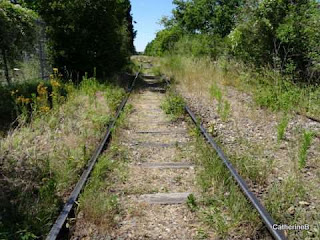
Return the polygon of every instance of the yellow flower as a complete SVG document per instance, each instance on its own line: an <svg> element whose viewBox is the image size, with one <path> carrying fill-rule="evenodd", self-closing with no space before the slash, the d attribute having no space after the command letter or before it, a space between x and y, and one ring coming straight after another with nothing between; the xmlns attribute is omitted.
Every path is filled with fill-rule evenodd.
<svg viewBox="0 0 320 240"><path fill-rule="evenodd" d="M59 87L60 85L60 83L59 82L55 80L51 80L51 85L54 87Z"/></svg>
<svg viewBox="0 0 320 240"><path fill-rule="evenodd" d="M41 95L45 95L47 92L47 87L45 87L43 83L40 83L37 88L37 92Z"/></svg>
<svg viewBox="0 0 320 240"><path fill-rule="evenodd" d="M40 106L40 111L43 112L47 112L51 109L47 106L42 106L41 108Z"/></svg>
<svg viewBox="0 0 320 240"><path fill-rule="evenodd" d="M19 103L22 102L23 98L23 96L18 96L20 97L17 97L16 101Z"/></svg>
<svg viewBox="0 0 320 240"><path fill-rule="evenodd" d="M53 68L53 71L56 75L58 72L58 68Z"/></svg>
<svg viewBox="0 0 320 240"><path fill-rule="evenodd" d="M31 100L28 98L24 98L23 101L23 103L27 103L26 104L30 103Z"/></svg>

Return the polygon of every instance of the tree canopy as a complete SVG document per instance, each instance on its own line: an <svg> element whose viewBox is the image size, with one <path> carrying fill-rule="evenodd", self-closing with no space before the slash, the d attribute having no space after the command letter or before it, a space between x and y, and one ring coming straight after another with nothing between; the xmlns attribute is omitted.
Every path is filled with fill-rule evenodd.
<svg viewBox="0 0 320 240"><path fill-rule="evenodd" d="M174 0L175 7L172 18L162 21L165 27L146 48L146 54L155 55L162 55L166 52L178 52L195 56L202 55L209 55L215 59L222 55L236 58L242 61L252 63L259 67L268 65L284 74L290 74L295 79L316 83L320 77L320 10L318 1L310 0L293 1L289 0L264 0L260 1L246 0L233 0L229 1L219 0ZM204 50L198 51L201 44ZM173 38L169 36L177 36Z"/></svg>
<svg viewBox="0 0 320 240"><path fill-rule="evenodd" d="M4 0L0 0L0 53L2 57L2 65L4 66L6 78L10 85L9 67L14 65L14 64L21 56L23 51L27 51L33 48L33 44L36 38L36 33L35 29L36 27L35 20L37 16L35 12L29 9L13 4L8 1Z"/></svg>
<svg viewBox="0 0 320 240"><path fill-rule="evenodd" d="M96 67L98 75L107 74L123 67L126 62L129 55L134 52L133 41L135 34L132 23L130 0L98 0L93 1L83 0L39 0L36 5L36 9L47 24L50 43L51 56L56 67L64 68L68 74L74 78L78 74L82 75L85 72L92 72Z"/></svg>

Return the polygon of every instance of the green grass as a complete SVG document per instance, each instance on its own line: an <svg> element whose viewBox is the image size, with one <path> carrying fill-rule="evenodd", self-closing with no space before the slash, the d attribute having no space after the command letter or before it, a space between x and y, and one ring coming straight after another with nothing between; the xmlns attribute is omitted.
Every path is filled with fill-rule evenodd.
<svg viewBox="0 0 320 240"><path fill-rule="evenodd" d="M312 201L310 196L306 188L305 188L302 176L298 174L293 174L295 175L290 175L282 181L278 181L274 183L268 190L268 194L265 198L265 205L268 211L271 215L277 224L298 225L302 225L307 224L311 227L309 231L288 231L288 239L319 239L320 235L319 228L319 215L316 211L312 211L308 208L299 204L302 201L311 203Z"/></svg>
<svg viewBox="0 0 320 240"><path fill-rule="evenodd" d="M289 119L287 115L284 115L281 119L278 125L277 126L277 136L278 142L279 142L284 139L285 135L285 132L287 128L289 121Z"/></svg>
<svg viewBox="0 0 320 240"><path fill-rule="evenodd" d="M199 168L197 171L197 182L202 192L202 199L197 201L198 211L200 217L217 235L223 238L227 238L233 236L249 237L254 236L256 231L261 227L261 222L257 214L253 209L235 183L222 161L210 147L205 142L202 137L196 133L196 143L195 141L197 151L195 160Z"/></svg>
<svg viewBox="0 0 320 240"><path fill-rule="evenodd" d="M227 121L231 111L231 107L230 103L226 100L223 99L223 94L221 88L219 88L216 82L213 82L210 88L210 94L218 103L217 111L223 121Z"/></svg>
<svg viewBox="0 0 320 240"><path fill-rule="evenodd" d="M99 83L94 79L85 79L79 86L75 86L70 83L64 86L68 94L66 100L55 107L45 112L38 112L32 116L29 122L22 122L19 127L0 140L0 149L2 173L7 179L0 182L0 187L5 194L0 196L0 212L2 216L0 224L0 238L11 239L32 238L33 234L41 239L46 235L57 215L58 211L62 205L62 199L69 193L70 189L77 181L102 135L106 125L114 114L114 104L125 91L113 85ZM112 93L104 97L106 90L111 88Z"/></svg>
<svg viewBox="0 0 320 240"><path fill-rule="evenodd" d="M116 216L121 214L121 210L117 195L111 192L114 188L114 184L119 181L124 181L126 169L125 168L125 164L127 160L126 156L122 150L114 144L110 149L100 157L91 176L89 181L79 199L79 204L78 211L81 211L86 221L93 223L101 227L108 228L113 226L116 222Z"/></svg>
<svg viewBox="0 0 320 240"><path fill-rule="evenodd" d="M304 131L303 132L301 139L301 145L299 151L299 166L300 168L304 168L306 165L308 149L310 148L314 136L314 132Z"/></svg>
<svg viewBox="0 0 320 240"><path fill-rule="evenodd" d="M187 205L191 211L193 211L197 210L198 207L195 196L192 194L190 194L187 199Z"/></svg>
<svg viewBox="0 0 320 240"><path fill-rule="evenodd" d="M213 97L217 100L219 104L222 102L222 95L223 97L221 89L218 87L216 83L213 83L210 89L210 93L212 97Z"/></svg>
<svg viewBox="0 0 320 240"><path fill-rule="evenodd" d="M127 105L122 113L116 124L116 128L114 130L111 145L99 158L97 163L90 177L89 181L79 199L79 203L78 212L82 212L86 221L96 224L99 227L105 230L114 226L117 222L117 216L121 215L122 210L119 202L117 193L113 193L117 187L116 184L123 183L127 177L127 171L128 155L125 149L120 146L117 131L121 127L126 127L127 122L126 120L128 115L132 109L132 105Z"/></svg>
<svg viewBox="0 0 320 240"><path fill-rule="evenodd" d="M162 72L175 79L193 93L197 91L204 93L207 92L220 102L221 108L223 107L222 96L222 92L218 85L232 86L241 91L249 93L257 105L261 107L270 109L274 111L297 112L315 117L320 116L320 86L296 83L291 80L289 76L284 76L274 70L267 68L262 68L258 69L254 67L235 60L228 60L221 58L214 62L208 58L194 58L176 55L169 55L161 58L161 68Z"/></svg>
<svg viewBox="0 0 320 240"><path fill-rule="evenodd" d="M231 106L229 102L228 101L224 101L223 105L223 109L220 112L221 119L224 121L228 121L227 120L229 116L231 111Z"/></svg>
<svg viewBox="0 0 320 240"><path fill-rule="evenodd" d="M166 114L170 115L170 116L172 120L176 120L182 117L185 111L185 103L183 98L172 90L168 88L165 100L162 104L161 107L164 111Z"/></svg>

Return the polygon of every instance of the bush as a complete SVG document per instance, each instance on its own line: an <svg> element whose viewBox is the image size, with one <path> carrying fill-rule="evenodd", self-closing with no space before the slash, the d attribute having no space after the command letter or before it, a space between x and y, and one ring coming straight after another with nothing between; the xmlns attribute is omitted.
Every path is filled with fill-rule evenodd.
<svg viewBox="0 0 320 240"><path fill-rule="evenodd" d="M182 97L174 93L169 91L165 100L161 106L161 107L165 112L167 114L171 116L173 120L177 120L178 118L182 116L185 110L185 103Z"/></svg>
<svg viewBox="0 0 320 240"><path fill-rule="evenodd" d="M16 5L4 0L0 0L0 46L1 62L0 66L3 66L6 77L8 84L11 83L9 74L9 70L16 61L20 59L23 51L27 51L33 48L33 44L36 38L36 34L35 20L38 16L34 12L26 8L21 7L20 5Z"/></svg>
<svg viewBox="0 0 320 240"><path fill-rule="evenodd" d="M306 82L314 82L319 79L320 71L320 51L318 41L320 34L320 14L317 1L311 0L298 1L294 2L288 0L284 1L280 0L265 0L244 9L239 22L234 30L230 33L229 37L231 45L231 52L242 60L252 62L259 66L264 66L268 64L279 71L283 74L288 74L301 79Z"/></svg>
<svg viewBox="0 0 320 240"><path fill-rule="evenodd" d="M17 96L23 96L26 98L30 98L32 97L32 93L36 93L37 91L37 87L40 83L44 83L46 87L48 87L50 92L50 86L49 82L45 82L41 80L38 80L34 79L36 80L31 80L27 82L19 83L14 83L9 86L4 86L0 85L0 125L6 128L12 123L21 112L17 107L16 104L15 100Z"/></svg>

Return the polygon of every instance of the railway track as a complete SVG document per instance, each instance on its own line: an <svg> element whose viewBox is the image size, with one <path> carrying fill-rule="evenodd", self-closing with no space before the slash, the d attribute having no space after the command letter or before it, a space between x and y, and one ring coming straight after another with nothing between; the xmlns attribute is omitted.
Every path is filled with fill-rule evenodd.
<svg viewBox="0 0 320 240"><path fill-rule="evenodd" d="M73 209L76 202L89 177L91 172L101 153L106 149L114 127L118 118L125 106L140 74L140 70L136 75L128 92L128 93L119 106L115 117L109 126L103 138L90 160L87 168L83 173L56 221L46 239L51 240L60 239L68 217ZM218 145L198 120L195 115L189 107L185 105L185 110L208 143L214 149L249 202L258 213L273 238L279 240L287 239L284 232L273 227L275 223L265 208L254 194L250 190L243 178L241 177ZM176 192L172 193L145 194L137 201L142 201L154 204L177 204L184 203L190 194L190 192ZM142 129L134 133L138 135L166 136L172 137L177 135L186 133L186 129L182 128L177 131L167 130L161 130L157 123L162 122L164 125L168 123L160 119L155 120L156 127L149 129ZM186 169L193 168L191 164L187 162L143 162L140 167L147 169ZM160 87L159 80L151 76L144 76L147 83L149 92L154 92L154 94L146 95L146 99L141 99L141 101L148 101L152 105L157 104L159 99L154 100L155 94L164 92L164 85L171 84L165 79L166 83ZM180 145L184 146L185 142L166 143L156 142L137 141L130 145L135 148L165 149ZM142 116L142 119L136 119L143 124L137 126L147 126L142 120L147 119L152 120L149 124L154 120L147 116ZM148 109L147 112L158 112L160 109ZM152 67L152 63L146 63L148 68ZM161 137L157 139L163 139Z"/></svg>

